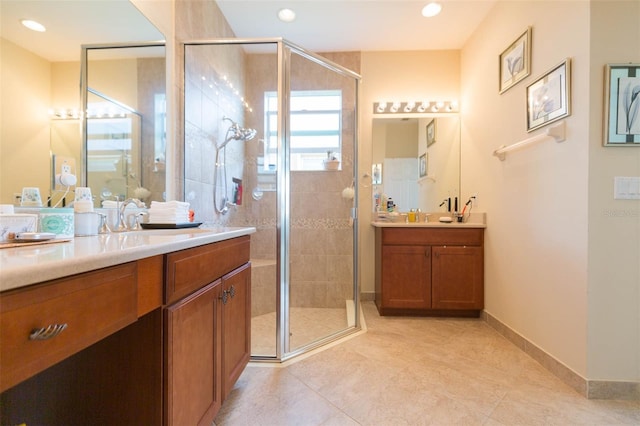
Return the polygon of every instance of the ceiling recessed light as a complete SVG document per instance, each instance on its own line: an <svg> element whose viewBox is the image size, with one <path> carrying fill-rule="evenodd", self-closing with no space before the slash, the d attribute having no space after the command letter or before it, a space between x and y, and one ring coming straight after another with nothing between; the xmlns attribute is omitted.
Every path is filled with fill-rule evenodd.
<svg viewBox="0 0 640 426"><path fill-rule="evenodd" d="M34 31L41 32L45 32L46 28L41 24L35 21L26 19L24 19L20 21L22 25Z"/></svg>
<svg viewBox="0 0 640 426"><path fill-rule="evenodd" d="M286 8L284 8L278 11L278 17L281 21L286 22L291 22L295 20L296 15L294 11L290 9Z"/></svg>
<svg viewBox="0 0 640 426"><path fill-rule="evenodd" d="M442 8L442 7L439 3L435 2L432 2L428 4L422 9L422 15L425 17L433 17L439 14Z"/></svg>

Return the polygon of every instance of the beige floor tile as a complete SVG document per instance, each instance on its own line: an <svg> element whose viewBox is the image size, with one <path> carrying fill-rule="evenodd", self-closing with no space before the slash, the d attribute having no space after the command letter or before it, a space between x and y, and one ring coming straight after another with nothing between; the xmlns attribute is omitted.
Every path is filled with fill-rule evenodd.
<svg viewBox="0 0 640 426"><path fill-rule="evenodd" d="M337 425L399 426L404 425L480 425L487 426L538 425L640 425L640 401L616 401L588 400L563 383L481 320L401 317L379 317L373 302L365 302L362 307L366 320L367 332L285 367L249 366L240 378L216 419L216 425Z"/></svg>

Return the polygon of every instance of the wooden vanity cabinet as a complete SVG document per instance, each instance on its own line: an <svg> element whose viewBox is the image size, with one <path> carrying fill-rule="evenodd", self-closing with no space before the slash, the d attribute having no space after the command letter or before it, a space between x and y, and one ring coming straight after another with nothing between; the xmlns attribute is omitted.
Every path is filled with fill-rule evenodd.
<svg viewBox="0 0 640 426"><path fill-rule="evenodd" d="M221 290L221 281L217 280L165 309L165 375L166 379L165 392L165 417L168 425L210 425L222 403L222 391L221 342L222 310L219 301Z"/></svg>
<svg viewBox="0 0 640 426"><path fill-rule="evenodd" d="M131 425L210 425L250 358L250 239L247 235L55 280L0 293L0 424ZM28 340L33 328L65 323L67 327L54 338L40 341Z"/></svg>
<svg viewBox="0 0 640 426"><path fill-rule="evenodd" d="M378 227L376 231L376 252L375 301L380 315L432 315L477 316L484 305L484 271L483 228L390 228Z"/></svg>
<svg viewBox="0 0 640 426"><path fill-rule="evenodd" d="M250 360L251 344L251 273L250 264L249 262L222 278L222 306L223 318L222 322L223 374L222 390L224 399L228 396L237 380ZM224 296L226 292L226 303Z"/></svg>
<svg viewBox="0 0 640 426"><path fill-rule="evenodd" d="M198 425L211 424L222 403L249 361L250 355L250 289L249 236L171 253L166 256L166 302L170 304L165 309L165 425Z"/></svg>

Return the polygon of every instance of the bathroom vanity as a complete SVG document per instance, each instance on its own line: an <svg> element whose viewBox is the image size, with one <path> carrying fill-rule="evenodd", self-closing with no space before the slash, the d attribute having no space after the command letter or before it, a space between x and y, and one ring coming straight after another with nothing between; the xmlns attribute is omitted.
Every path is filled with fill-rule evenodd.
<svg viewBox="0 0 640 426"><path fill-rule="evenodd" d="M425 223L404 223L372 222L375 229L375 303L380 315L478 316L484 305L484 221L480 222L454 223L429 222Z"/></svg>
<svg viewBox="0 0 640 426"><path fill-rule="evenodd" d="M142 231L77 238L68 242L0 250L0 420L2 424L130 424L161 425L210 424L250 358L250 235L255 228L220 228L213 229Z"/></svg>

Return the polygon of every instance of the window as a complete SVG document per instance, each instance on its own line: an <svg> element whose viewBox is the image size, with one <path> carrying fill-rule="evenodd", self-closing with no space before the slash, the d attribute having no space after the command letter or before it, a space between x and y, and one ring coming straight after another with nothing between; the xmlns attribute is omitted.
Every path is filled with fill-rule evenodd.
<svg viewBox="0 0 640 426"><path fill-rule="evenodd" d="M321 91L295 91L291 93L290 108L291 112L290 123L291 153L290 158L291 170L324 170L323 160L327 158L328 151L339 159L341 144L342 102L341 90L323 90ZM265 92L265 157L260 172L274 171L277 163L277 113L278 101L276 92Z"/></svg>

